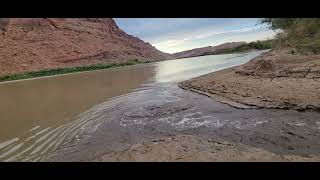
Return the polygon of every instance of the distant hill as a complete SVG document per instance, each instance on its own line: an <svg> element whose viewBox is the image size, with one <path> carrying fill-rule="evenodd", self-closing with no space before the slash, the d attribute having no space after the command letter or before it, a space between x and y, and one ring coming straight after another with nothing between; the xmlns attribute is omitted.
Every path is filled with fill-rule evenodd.
<svg viewBox="0 0 320 180"><path fill-rule="evenodd" d="M171 55L176 58L181 58L192 57L206 55L209 53L215 53L215 52L227 49L231 49L242 45L246 44L246 42L229 42L227 43L222 44L215 46L210 46L199 48L197 48L180 52L172 54Z"/></svg>
<svg viewBox="0 0 320 180"><path fill-rule="evenodd" d="M226 48L217 50L213 52L209 52L202 54L205 55L212 55L221 54L236 53L240 53L254 51L260 50L271 49L272 47L273 41L271 38L270 40L256 41L248 43L242 44L238 46L231 48Z"/></svg>

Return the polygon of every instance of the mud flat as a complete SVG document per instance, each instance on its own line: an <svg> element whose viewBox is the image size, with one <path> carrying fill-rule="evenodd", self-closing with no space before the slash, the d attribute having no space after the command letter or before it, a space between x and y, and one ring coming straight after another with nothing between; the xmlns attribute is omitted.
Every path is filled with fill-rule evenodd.
<svg viewBox="0 0 320 180"><path fill-rule="evenodd" d="M261 55L251 60L247 63L236 67L230 68L205 75L178 83L181 88L189 90L212 97L220 101L239 108L267 108L305 110L320 110L320 55L307 55L299 54L294 50L282 50L280 51L271 51Z"/></svg>
<svg viewBox="0 0 320 180"><path fill-rule="evenodd" d="M222 162L245 161L268 161L277 162L296 161L300 162L307 161L320 161L320 156L278 155L268 151L258 148L252 147L242 144L231 143L217 138L207 138L190 135L183 135L179 134L173 136L155 139L151 142L145 143L138 143L133 145L128 149L124 151L110 153L102 156L94 160L99 162L102 161L110 162L119 161L144 161L142 162L150 161L154 162L158 161L162 162L179 161L200 161L204 162L206 161L211 162L215 161Z"/></svg>

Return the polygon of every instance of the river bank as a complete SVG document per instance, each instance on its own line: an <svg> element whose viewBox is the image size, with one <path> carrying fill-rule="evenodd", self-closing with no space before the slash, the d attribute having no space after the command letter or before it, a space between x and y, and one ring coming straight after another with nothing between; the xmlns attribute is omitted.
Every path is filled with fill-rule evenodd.
<svg viewBox="0 0 320 180"><path fill-rule="evenodd" d="M177 161L188 162L200 161L203 162L243 162L248 161L252 162L256 161L273 162L288 162L293 161L297 162L312 161L320 161L320 156L314 155L309 156L287 155L278 155L262 149L236 143L232 143L216 138L208 138L191 135L178 134L173 136L165 137L152 140L152 142L140 143L135 144L123 151L110 153L93 160L97 162L110 162L121 161L129 162L133 161L144 162L173 162Z"/></svg>
<svg viewBox="0 0 320 180"><path fill-rule="evenodd" d="M99 64L88 66L82 66L66 68L52 69L45 70L39 71L26 72L24 73L9 75L0 77L0 82L5 82L19 80L30 79L42 77L48 77L52 76L68 74L80 72L87 72L91 71L109 69L114 68L123 67L141 64L152 63L152 61L141 61L136 59L134 60L130 60L124 63L108 64Z"/></svg>
<svg viewBox="0 0 320 180"><path fill-rule="evenodd" d="M281 51L271 51L261 55L240 66L235 67L208 74L185 81L181 82L179 86L185 89L201 93L238 108L267 108L305 110L320 110L320 55L308 55L298 54L293 50Z"/></svg>
<svg viewBox="0 0 320 180"><path fill-rule="evenodd" d="M0 77L0 82L4 82L18 80L35 78L42 77L47 77L51 76L67 74L79 72L83 72L90 71L108 69L112 68L129 66L133 65L151 63L151 61L143 61L135 59L136 60L130 60L124 63L103 64L99 64L88 66L82 66L65 68L51 69L39 71L28 72L17 74L9 75Z"/></svg>

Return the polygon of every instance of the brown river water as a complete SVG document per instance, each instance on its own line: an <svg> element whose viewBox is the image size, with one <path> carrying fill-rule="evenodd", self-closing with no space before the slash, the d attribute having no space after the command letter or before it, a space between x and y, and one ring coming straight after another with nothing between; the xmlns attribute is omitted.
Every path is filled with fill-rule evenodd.
<svg viewBox="0 0 320 180"><path fill-rule="evenodd" d="M285 154L298 154L303 155L320 153L320 113L314 112L301 112L286 110L270 110L256 109L240 110L215 101L207 97L180 89L176 84L180 81L244 63L263 52L257 52L241 54L215 55L181 59L114 69L79 73L27 80L0 83L0 161L89 161L105 153L124 149L136 142L149 140L155 137L164 136L179 133L219 137L228 140L266 149L276 153Z"/></svg>

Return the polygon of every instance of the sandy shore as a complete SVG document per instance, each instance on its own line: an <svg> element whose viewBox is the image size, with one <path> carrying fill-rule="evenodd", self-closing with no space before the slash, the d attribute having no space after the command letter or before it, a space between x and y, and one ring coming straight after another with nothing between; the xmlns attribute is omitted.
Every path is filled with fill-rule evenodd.
<svg viewBox="0 0 320 180"><path fill-rule="evenodd" d="M251 147L243 144L232 143L218 139L212 138L208 138L190 135L175 135L173 136L155 139L151 142L139 143L133 145L127 150L119 152L120 151L106 154L94 160L98 162L113 162L117 161L124 162L168 162L181 161L186 162L190 161L213 162L231 162L238 161L243 162L250 161L264 161L281 162L294 161L298 162L309 161L320 161L320 156L308 156L286 155L277 155L271 152L258 148Z"/></svg>
<svg viewBox="0 0 320 180"><path fill-rule="evenodd" d="M190 90L213 97L220 101L239 108L274 108L285 109L308 110L320 110L320 56L312 55L303 55L294 53L287 51L271 51L251 60L246 64L236 67L227 69L212 73L189 80L180 83L179 86L185 89Z"/></svg>

